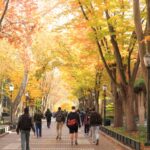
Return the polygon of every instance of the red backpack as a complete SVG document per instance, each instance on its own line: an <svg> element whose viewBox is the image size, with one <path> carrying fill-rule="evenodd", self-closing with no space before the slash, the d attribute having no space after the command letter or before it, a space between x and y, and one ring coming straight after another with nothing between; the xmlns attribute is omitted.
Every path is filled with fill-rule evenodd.
<svg viewBox="0 0 150 150"><path fill-rule="evenodd" d="M69 127L76 125L77 123L76 119L68 119L67 124L68 128Z"/></svg>

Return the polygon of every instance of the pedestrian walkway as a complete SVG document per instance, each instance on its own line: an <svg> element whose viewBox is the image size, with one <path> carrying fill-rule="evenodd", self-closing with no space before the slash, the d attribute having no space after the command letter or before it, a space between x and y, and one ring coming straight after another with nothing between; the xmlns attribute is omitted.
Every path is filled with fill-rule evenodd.
<svg viewBox="0 0 150 150"><path fill-rule="evenodd" d="M92 144L89 137L85 137L83 133L83 129L81 128L79 131L79 137L78 141L79 145L76 146L76 145L71 146L70 140L69 137L68 130L66 126L63 127L63 133L62 140L56 140L56 126L55 122L52 122L50 129L47 128L46 123L47 122L43 121L43 130L42 137L40 138L36 138L36 135L35 137L31 131L30 145L31 149L32 150L128 150L114 143L106 138L105 136L101 135L100 136L100 141L98 146ZM2 137L0 137L0 150L20 150L20 136L15 133L16 132L11 132L11 133L6 135Z"/></svg>

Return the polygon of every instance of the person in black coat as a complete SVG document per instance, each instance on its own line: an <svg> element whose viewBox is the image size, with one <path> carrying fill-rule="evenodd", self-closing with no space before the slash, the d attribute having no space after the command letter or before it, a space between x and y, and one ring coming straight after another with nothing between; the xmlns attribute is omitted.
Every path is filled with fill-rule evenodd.
<svg viewBox="0 0 150 150"><path fill-rule="evenodd" d="M71 145L73 145L74 141L75 138L75 145L78 145L77 139L78 137L78 127L81 127L80 119L79 115L76 111L75 107L73 105L72 107L72 111L68 114L67 119L66 123L67 121L67 128L68 126L69 130L71 141Z"/></svg>
<svg viewBox="0 0 150 150"><path fill-rule="evenodd" d="M45 111L45 115L47 122L47 127L50 128L51 120L52 114L50 110L51 109L47 109L46 113Z"/></svg>
<svg viewBox="0 0 150 150"><path fill-rule="evenodd" d="M20 131L21 135L21 149L24 150L29 150L30 148L29 143L30 133L31 127L33 131L35 134L35 129L33 124L32 119L29 114L29 109L27 108L24 109L24 114L19 117L19 121L18 122L16 131L18 135Z"/></svg>
<svg viewBox="0 0 150 150"><path fill-rule="evenodd" d="M99 127L102 123L102 119L101 115L97 112L96 113L95 108L93 108L90 116L90 125L92 133L92 137L93 143L94 144L98 145L99 143Z"/></svg>

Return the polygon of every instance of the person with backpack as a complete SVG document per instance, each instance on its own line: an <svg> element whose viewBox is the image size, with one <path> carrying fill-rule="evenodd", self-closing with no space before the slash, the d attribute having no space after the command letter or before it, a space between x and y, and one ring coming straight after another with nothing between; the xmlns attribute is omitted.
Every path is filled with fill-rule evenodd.
<svg viewBox="0 0 150 150"><path fill-rule="evenodd" d="M36 110L38 111L34 114L34 119L36 131L37 138L42 136L42 120L43 116L40 110Z"/></svg>
<svg viewBox="0 0 150 150"><path fill-rule="evenodd" d="M75 106L72 106L72 111L68 114L67 119L66 123L67 121L67 126L69 129L70 137L71 141L71 145L73 145L75 139L75 145L78 145L77 139L78 137L78 127L81 127L81 124L79 115L76 111Z"/></svg>
<svg viewBox="0 0 150 150"><path fill-rule="evenodd" d="M51 120L52 114L50 110L51 109L47 109L46 113L45 111L45 115L47 122L47 127L50 128Z"/></svg>
<svg viewBox="0 0 150 150"><path fill-rule="evenodd" d="M62 128L65 121L65 116L62 110L61 111L61 107L58 107L58 111L56 112L54 116L56 119L56 123L57 123L56 127L57 133L56 140L61 140L62 132Z"/></svg>
<svg viewBox="0 0 150 150"><path fill-rule="evenodd" d="M21 149L24 150L30 150L29 142L30 134L31 127L32 129L35 134L35 129L33 124L32 119L29 114L29 109L27 108L24 109L24 114L19 117L19 119L16 130L16 131L18 135L20 131L21 135Z"/></svg>
<svg viewBox="0 0 150 150"><path fill-rule="evenodd" d="M84 121L83 122L84 126L84 130L85 136L88 136L90 127L90 114L89 109L88 107L84 116Z"/></svg>
<svg viewBox="0 0 150 150"><path fill-rule="evenodd" d="M102 119L101 115L97 112L96 113L95 108L93 108L90 116L90 126L92 133L92 138L93 144L94 144L98 145L99 143L99 126L102 125Z"/></svg>

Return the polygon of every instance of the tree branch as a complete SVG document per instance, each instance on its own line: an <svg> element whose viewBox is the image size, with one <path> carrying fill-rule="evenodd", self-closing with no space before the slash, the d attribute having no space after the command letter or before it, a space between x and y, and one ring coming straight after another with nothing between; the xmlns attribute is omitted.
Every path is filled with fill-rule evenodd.
<svg viewBox="0 0 150 150"><path fill-rule="evenodd" d="M8 8L9 2L9 0L7 0L5 7L5 8L2 15L0 19L0 30L1 32L1 28L4 17L6 14Z"/></svg>
<svg viewBox="0 0 150 150"><path fill-rule="evenodd" d="M107 71L107 72L114 83L115 84L117 84L116 80L114 78L108 65L107 64L102 51L101 45L100 45L97 33L96 28L95 29L92 25L91 28L93 31L95 35L95 40L98 47L99 53L103 62L104 65ZM88 16L87 16L85 11L84 10L84 9L80 0L78 0L79 4L80 7L84 17L88 22L89 20Z"/></svg>
<svg viewBox="0 0 150 150"><path fill-rule="evenodd" d="M111 35L110 35L112 46L113 44L114 52L117 64L120 74L122 82L125 84L127 83L126 78L124 71L124 67L122 61L121 55L119 49L118 44L116 40L116 35L114 35L115 31L114 27L109 23L109 21L110 17L107 9L106 8L105 13L106 17L109 31Z"/></svg>
<svg viewBox="0 0 150 150"><path fill-rule="evenodd" d="M129 53L128 60L128 77L130 81L131 75L131 56L136 43L137 37L135 31L133 31L131 35L130 41L128 49Z"/></svg>
<svg viewBox="0 0 150 150"><path fill-rule="evenodd" d="M140 58L138 53L136 64L135 62L134 66L131 78L130 79L129 83L134 84L138 70L140 63Z"/></svg>

